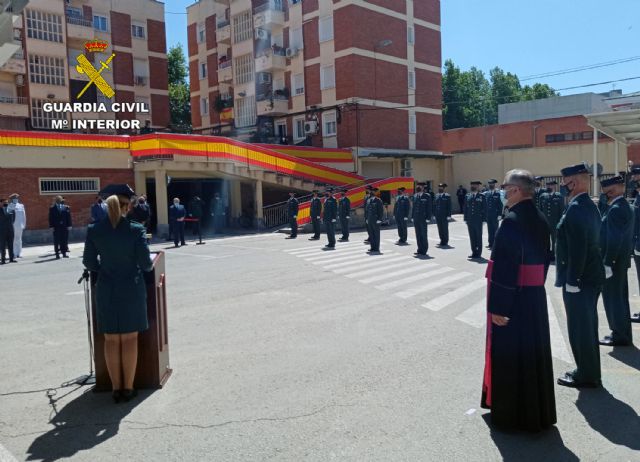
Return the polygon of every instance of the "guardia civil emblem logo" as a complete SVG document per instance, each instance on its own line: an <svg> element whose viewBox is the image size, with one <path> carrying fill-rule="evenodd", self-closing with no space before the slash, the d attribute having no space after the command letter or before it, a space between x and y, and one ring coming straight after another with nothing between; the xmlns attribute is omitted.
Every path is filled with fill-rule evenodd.
<svg viewBox="0 0 640 462"><path fill-rule="evenodd" d="M103 71L112 69L108 66L116 55L113 52L106 61L100 61L101 67L97 70L84 54L80 54L77 58L77 62L76 69L78 73L87 75L89 81L76 97L76 99L80 99L93 83L103 95L108 98L112 98L115 94L114 90L105 80L101 75ZM90 42L85 43L85 49L90 52L95 53L103 53L108 47L108 43L101 40L95 40Z"/></svg>

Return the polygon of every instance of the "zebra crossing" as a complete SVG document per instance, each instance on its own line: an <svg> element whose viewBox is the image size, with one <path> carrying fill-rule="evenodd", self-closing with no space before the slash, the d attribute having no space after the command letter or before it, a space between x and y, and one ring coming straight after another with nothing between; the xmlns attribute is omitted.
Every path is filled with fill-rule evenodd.
<svg viewBox="0 0 640 462"><path fill-rule="evenodd" d="M404 300L416 301L419 307L435 312L451 312L461 304L466 304L468 308L454 316L456 320L477 329L485 328L487 319L486 306L486 278L432 261L426 261L412 258L405 253L389 250L382 254L373 256L366 253L366 248L360 241L343 243L334 250L324 250L313 244L302 247L283 250L286 254L297 257L311 264L366 285L370 285L377 290L384 291ZM567 363L572 363L572 358L563 335L552 300L548 297L549 322L553 356Z"/></svg>

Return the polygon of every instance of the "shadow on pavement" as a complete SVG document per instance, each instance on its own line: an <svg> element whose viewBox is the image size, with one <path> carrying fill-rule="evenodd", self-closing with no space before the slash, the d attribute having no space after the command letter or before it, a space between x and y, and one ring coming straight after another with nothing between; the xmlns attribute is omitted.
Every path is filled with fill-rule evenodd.
<svg viewBox="0 0 640 462"><path fill-rule="evenodd" d="M570 450L566 447L558 430L555 426L545 431L538 433L532 433L516 431L508 432L498 430L491 425L490 420L490 413L487 413L482 416L490 430L490 435L501 454L503 462L524 462L555 461L570 462L579 461L579 458Z"/></svg>
<svg viewBox="0 0 640 462"><path fill-rule="evenodd" d="M625 446L633 450L640 450L640 417L632 407L616 398L605 388L591 390L581 390L576 401L577 408L584 416L589 425L614 444Z"/></svg>
<svg viewBox="0 0 640 462"><path fill-rule="evenodd" d="M609 354L611 357L635 369L640 371L640 351L637 347L633 346L628 346L626 347L614 347Z"/></svg>
<svg viewBox="0 0 640 462"><path fill-rule="evenodd" d="M94 393L88 390L58 411L55 406L55 402L51 403L53 416L49 422L54 428L36 438L29 447L27 460L41 460L47 462L71 457L82 451L90 450L118 434L120 423L131 411L145 399L151 395L152 391L141 391L138 396L128 403L114 403L110 393Z"/></svg>

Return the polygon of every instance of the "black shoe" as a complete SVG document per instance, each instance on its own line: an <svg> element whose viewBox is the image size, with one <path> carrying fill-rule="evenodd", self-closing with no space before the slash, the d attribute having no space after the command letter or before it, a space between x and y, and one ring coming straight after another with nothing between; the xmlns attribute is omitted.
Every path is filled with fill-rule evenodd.
<svg viewBox="0 0 640 462"><path fill-rule="evenodd" d="M181 246L187 246L188 244L184 242L183 243L182 241Z"/></svg>
<svg viewBox="0 0 640 462"><path fill-rule="evenodd" d="M566 374L562 377L557 378L557 384L563 386L573 388L597 388L601 386L601 383L597 382L576 382L572 375Z"/></svg>
<svg viewBox="0 0 640 462"><path fill-rule="evenodd" d="M0 265L2 265L6 264L6 263L3 259L1 262L0 260Z"/></svg>
<svg viewBox="0 0 640 462"><path fill-rule="evenodd" d="M12 263L16 263L18 262L14 259L12 259L8 262Z"/></svg>
<svg viewBox="0 0 640 462"><path fill-rule="evenodd" d="M178 244L174 244L174 248L178 248L180 246Z"/></svg>
<svg viewBox="0 0 640 462"><path fill-rule="evenodd" d="M296 236L289 236L284 239L295 239L298 237Z"/></svg>
<svg viewBox="0 0 640 462"><path fill-rule="evenodd" d="M66 254L63 254L63 258L68 258L70 257Z"/></svg>
<svg viewBox="0 0 640 462"><path fill-rule="evenodd" d="M335 247L335 245L330 245L328 244L324 246L324 248L329 249L334 249Z"/></svg>
<svg viewBox="0 0 640 462"><path fill-rule="evenodd" d="M123 398L121 394L121 390L113 390L112 395L112 397L115 403L119 403Z"/></svg>
<svg viewBox="0 0 640 462"><path fill-rule="evenodd" d="M368 239L362 242L365 244L369 244L370 242Z"/></svg>
<svg viewBox="0 0 640 462"><path fill-rule="evenodd" d="M122 398L125 402L129 402L132 399L137 396L137 390L135 389L125 389L121 390L120 394Z"/></svg>
<svg viewBox="0 0 640 462"><path fill-rule="evenodd" d="M56 259L60 259L60 255L58 254L56 254L55 257Z"/></svg>
<svg viewBox="0 0 640 462"><path fill-rule="evenodd" d="M636 323L640 323L640 313L636 313L631 315L631 322Z"/></svg>
<svg viewBox="0 0 640 462"><path fill-rule="evenodd" d="M615 342L611 336L605 336L603 339L599 340L599 344L605 346L612 346L610 347L619 346L630 346L630 343L627 343L616 341Z"/></svg>
<svg viewBox="0 0 640 462"><path fill-rule="evenodd" d="M321 238L317 237L313 237L309 238L309 240L318 240Z"/></svg>

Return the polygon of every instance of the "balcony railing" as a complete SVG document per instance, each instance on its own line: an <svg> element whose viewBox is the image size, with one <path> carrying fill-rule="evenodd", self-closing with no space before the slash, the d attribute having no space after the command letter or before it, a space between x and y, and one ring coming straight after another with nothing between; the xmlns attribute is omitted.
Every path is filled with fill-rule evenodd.
<svg viewBox="0 0 640 462"><path fill-rule="evenodd" d="M28 98L24 97L15 97L1 96L0 94L0 104L24 104L24 105L28 104Z"/></svg>
<svg viewBox="0 0 640 462"><path fill-rule="evenodd" d="M230 25L230 20L226 19L218 22L217 23L217 29L220 29L226 27Z"/></svg>
<svg viewBox="0 0 640 462"><path fill-rule="evenodd" d="M67 23L72 25L76 25L91 28L93 28L93 22L82 18L70 16L66 16Z"/></svg>
<svg viewBox="0 0 640 462"><path fill-rule="evenodd" d="M257 14L268 11L275 11L284 12L284 0L273 0L266 3L254 9L254 14Z"/></svg>
<svg viewBox="0 0 640 462"><path fill-rule="evenodd" d="M232 66L232 61L230 60L226 60L228 61L220 62L218 65L218 69L223 69L228 68Z"/></svg>

